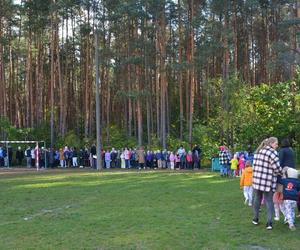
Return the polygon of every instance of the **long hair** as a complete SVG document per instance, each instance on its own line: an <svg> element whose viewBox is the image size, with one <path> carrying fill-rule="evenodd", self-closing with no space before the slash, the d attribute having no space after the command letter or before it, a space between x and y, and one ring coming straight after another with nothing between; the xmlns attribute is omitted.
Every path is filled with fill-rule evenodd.
<svg viewBox="0 0 300 250"><path fill-rule="evenodd" d="M263 148L266 146L270 145L269 140L269 138L267 138L263 140L257 148L255 152L256 153L257 153Z"/></svg>
<svg viewBox="0 0 300 250"><path fill-rule="evenodd" d="M276 142L278 143L278 139L275 137L271 137L269 138L268 139L266 147L267 146L272 146L270 145Z"/></svg>

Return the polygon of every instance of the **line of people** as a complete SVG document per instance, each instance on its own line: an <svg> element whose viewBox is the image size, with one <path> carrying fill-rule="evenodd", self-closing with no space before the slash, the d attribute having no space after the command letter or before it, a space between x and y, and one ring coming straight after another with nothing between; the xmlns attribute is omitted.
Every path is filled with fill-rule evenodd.
<svg viewBox="0 0 300 250"><path fill-rule="evenodd" d="M123 149L117 150L113 148L110 150L103 150L101 154L102 164L103 168L123 168L156 169L154 168L162 169L166 168L173 169L199 169L201 166L201 150L199 146L195 145L192 150L187 152L182 145L174 152L163 150L158 150L154 151L150 150L145 151L143 147L136 149L131 149L127 147ZM27 168L36 167L37 159L40 168L47 167L53 168L56 167L65 168L72 167L77 168L90 167L96 169L97 159L96 146L92 145L90 148L86 147L78 150L76 147L70 147L66 146L59 149L49 149L33 147L28 146L24 151L19 146L15 154L17 166L22 166L25 158ZM9 146L9 154L6 153L6 148L0 146L0 166L12 166L13 153L13 149Z"/></svg>

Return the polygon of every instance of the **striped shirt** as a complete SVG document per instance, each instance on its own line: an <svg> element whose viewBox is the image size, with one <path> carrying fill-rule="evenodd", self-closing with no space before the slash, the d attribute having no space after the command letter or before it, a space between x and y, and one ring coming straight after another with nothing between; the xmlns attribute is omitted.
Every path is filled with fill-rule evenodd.
<svg viewBox="0 0 300 250"><path fill-rule="evenodd" d="M280 165L278 154L276 150L269 146L267 146L254 155L253 168L253 188L257 190L268 192L271 191L275 192L276 189L277 175L281 175L282 169Z"/></svg>

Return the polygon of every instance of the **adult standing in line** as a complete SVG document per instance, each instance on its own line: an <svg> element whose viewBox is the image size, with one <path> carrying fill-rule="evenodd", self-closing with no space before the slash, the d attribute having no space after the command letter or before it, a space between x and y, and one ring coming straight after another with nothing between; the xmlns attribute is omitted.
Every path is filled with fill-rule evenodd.
<svg viewBox="0 0 300 250"><path fill-rule="evenodd" d="M139 166L138 165L139 169L140 169L144 168L145 170L145 152L143 146L140 146L136 153L137 153L137 157Z"/></svg>
<svg viewBox="0 0 300 250"><path fill-rule="evenodd" d="M16 158L18 162L18 165L19 167L22 166L22 162L24 157L24 153L21 148L22 147L18 147L17 151L16 152Z"/></svg>
<svg viewBox="0 0 300 250"><path fill-rule="evenodd" d="M49 154L49 159L48 157L49 161L49 166L50 168L54 168L55 158L55 152L53 148L50 148L49 152L48 150Z"/></svg>
<svg viewBox="0 0 300 250"><path fill-rule="evenodd" d="M26 160L27 164L27 168L31 168L31 150L30 146L28 146L25 152Z"/></svg>
<svg viewBox="0 0 300 250"><path fill-rule="evenodd" d="M110 169L111 158L111 154L108 148L105 152L105 156L104 154L106 167L108 169Z"/></svg>
<svg viewBox="0 0 300 250"><path fill-rule="evenodd" d="M4 166L4 155L3 154L4 150L1 144L0 146L0 167Z"/></svg>
<svg viewBox="0 0 300 250"><path fill-rule="evenodd" d="M112 168L116 168L117 166L117 156L118 154L116 150L114 149L116 148L112 148L111 155L111 166Z"/></svg>
<svg viewBox="0 0 300 250"><path fill-rule="evenodd" d="M220 174L222 178L222 176L226 176L228 175L228 171L229 167L230 156L225 146L220 146L219 158L220 170Z"/></svg>
<svg viewBox="0 0 300 250"><path fill-rule="evenodd" d="M10 146L8 146L8 157L9 167L13 166L12 165L13 151L12 147Z"/></svg>
<svg viewBox="0 0 300 250"><path fill-rule="evenodd" d="M279 155L280 165L282 168L288 166L286 167L295 168L295 154L292 148L288 139L286 138L281 141L281 148L279 152Z"/></svg>
<svg viewBox="0 0 300 250"><path fill-rule="evenodd" d="M273 199L273 193L276 189L277 176L282 174L282 169L280 165L278 154L276 150L278 146L278 139L274 137L270 137L270 138L263 141L256 151L254 155L253 166L253 181L254 201L254 205L253 209L254 215L252 222L256 226L259 222L259 211L261 203L262 198L264 197L266 203L267 211L267 220L266 229L269 230L273 229L272 221L273 217L274 208Z"/></svg>
<svg viewBox="0 0 300 250"><path fill-rule="evenodd" d="M74 167L78 167L78 154L77 149L75 146L72 150L72 166Z"/></svg>
<svg viewBox="0 0 300 250"><path fill-rule="evenodd" d="M130 152L126 146L124 151L123 151L125 162L125 168L130 168L130 161L129 163L130 157Z"/></svg>
<svg viewBox="0 0 300 250"><path fill-rule="evenodd" d="M180 145L179 149L177 151L178 156L179 154L180 164L180 169L181 169L185 168L185 163L186 163L185 159L186 155L186 152L183 146L184 145Z"/></svg>
<svg viewBox="0 0 300 250"><path fill-rule="evenodd" d="M200 170L201 166L201 147L200 149L199 145L195 144L193 149L192 150L193 156L194 168L199 168Z"/></svg>
<svg viewBox="0 0 300 250"><path fill-rule="evenodd" d="M96 146L94 143L91 147L90 152L90 158L91 168L96 169L97 169L97 161L96 156L97 158Z"/></svg>

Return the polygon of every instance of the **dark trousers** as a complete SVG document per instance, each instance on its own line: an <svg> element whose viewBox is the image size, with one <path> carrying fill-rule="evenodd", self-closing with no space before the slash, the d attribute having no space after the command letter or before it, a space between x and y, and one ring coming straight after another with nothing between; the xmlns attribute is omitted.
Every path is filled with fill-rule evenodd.
<svg viewBox="0 0 300 250"><path fill-rule="evenodd" d="M273 194L273 192L272 191L266 192L254 189L254 205L253 207L254 219L259 219L259 211L261 204L261 203L263 196L266 204L267 212L267 221L268 223L272 223L274 211Z"/></svg>

